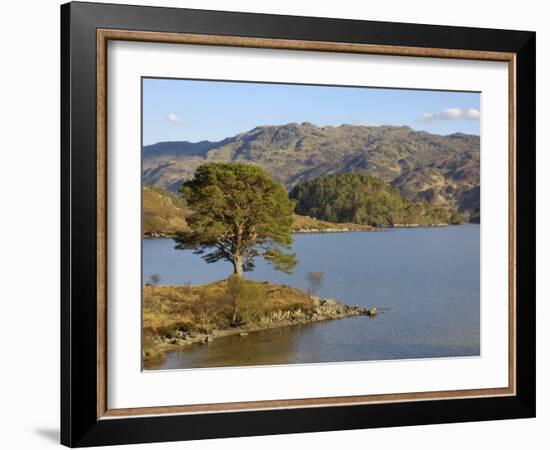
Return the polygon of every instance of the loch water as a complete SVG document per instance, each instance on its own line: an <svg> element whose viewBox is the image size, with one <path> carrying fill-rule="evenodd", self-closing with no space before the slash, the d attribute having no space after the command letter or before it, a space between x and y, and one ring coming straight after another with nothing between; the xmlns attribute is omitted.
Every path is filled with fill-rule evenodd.
<svg viewBox="0 0 550 450"><path fill-rule="evenodd" d="M256 332L245 337L231 336L217 339L207 345L193 345L181 351L168 353L166 361L154 369L174 369L227 366L384 360L418 358L475 356L480 354L480 226L475 224L429 228L397 228L373 232L294 234L293 250L300 262L293 274L278 273L268 263L258 260L254 271L245 275L251 279L289 285L306 290L308 285L306 276L309 271L319 271L325 274L324 287L317 293L320 297L336 299L343 303L377 308L381 312L374 318L363 316ZM148 239L143 241L143 281L147 280L151 274L160 274L162 284L206 283L225 278L232 272L232 266L224 261L209 265L191 251L175 250L172 239Z"/></svg>

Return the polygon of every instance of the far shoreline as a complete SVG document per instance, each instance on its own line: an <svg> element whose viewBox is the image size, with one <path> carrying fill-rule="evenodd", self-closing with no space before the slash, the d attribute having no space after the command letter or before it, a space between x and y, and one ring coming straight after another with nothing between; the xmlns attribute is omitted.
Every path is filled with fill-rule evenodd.
<svg viewBox="0 0 550 450"><path fill-rule="evenodd" d="M378 227L365 226L365 228L349 229L345 228L339 229L306 229L292 230L290 234L337 234L341 233L378 232L386 232L395 229L405 229L440 228L453 227L467 225L481 225L477 222L465 222L461 224L447 224L445 223L429 225L411 224L395 224L394 226ZM157 232L149 232L142 235L142 240L167 239L172 239L176 237L176 235L167 233Z"/></svg>

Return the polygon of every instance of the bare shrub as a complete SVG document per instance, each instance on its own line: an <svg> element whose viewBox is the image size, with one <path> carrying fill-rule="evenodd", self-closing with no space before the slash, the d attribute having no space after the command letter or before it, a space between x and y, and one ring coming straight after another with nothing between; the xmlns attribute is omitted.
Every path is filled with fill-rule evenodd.
<svg viewBox="0 0 550 450"><path fill-rule="evenodd" d="M309 285L308 288L308 293L315 296L319 289L320 289L324 286L324 282L325 278L324 272L310 271L305 275Z"/></svg>
<svg viewBox="0 0 550 450"><path fill-rule="evenodd" d="M153 274L149 276L148 284L157 287L161 279L160 275L158 274Z"/></svg>

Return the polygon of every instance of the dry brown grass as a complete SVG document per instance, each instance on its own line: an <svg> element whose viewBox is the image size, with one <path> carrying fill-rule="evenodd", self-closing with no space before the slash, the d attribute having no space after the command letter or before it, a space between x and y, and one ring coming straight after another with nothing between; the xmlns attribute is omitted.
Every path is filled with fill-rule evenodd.
<svg viewBox="0 0 550 450"><path fill-rule="evenodd" d="M192 212L178 206L170 195L159 190L144 185L143 190L143 231L146 235L163 234L170 235L178 231L188 230L186 219Z"/></svg>
<svg viewBox="0 0 550 450"><path fill-rule="evenodd" d="M188 285L178 286L144 286L143 291L143 321L144 335L169 333L171 329L185 328L189 330L200 331L209 331L213 329L223 329L231 326L234 310L234 301L227 287L227 279L208 284L195 286ZM254 320L278 310L282 311L299 309L306 310L313 307L313 300L309 295L298 289L284 285L277 285L266 282L257 282L249 280L243 280L243 290L246 294L246 302L240 306L243 312L250 311L254 305Z"/></svg>

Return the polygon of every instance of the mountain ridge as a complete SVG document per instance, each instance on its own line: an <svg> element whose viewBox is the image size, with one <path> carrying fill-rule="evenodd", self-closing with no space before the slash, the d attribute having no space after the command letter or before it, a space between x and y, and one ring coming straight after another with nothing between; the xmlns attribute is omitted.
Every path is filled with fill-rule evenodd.
<svg viewBox="0 0 550 450"><path fill-rule="evenodd" d="M352 172L377 177L400 189L403 194L413 200L425 199L437 206L455 208L463 212L470 212L479 207L479 181L480 137L463 133L440 135L414 130L410 127L385 125L381 126L352 125L328 126L320 127L311 123L304 122L281 125L263 125L216 142L202 141L195 143L184 141L173 141L161 142L143 147L143 182L176 191L183 181L191 178L197 167L205 162L245 162L259 165L290 190L298 183L322 176Z"/></svg>

